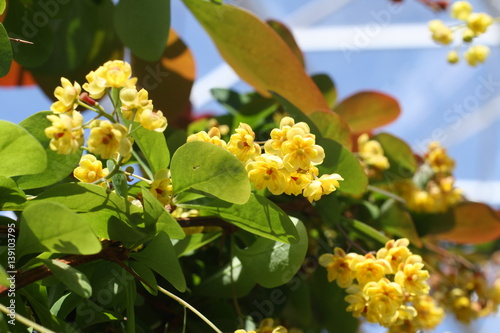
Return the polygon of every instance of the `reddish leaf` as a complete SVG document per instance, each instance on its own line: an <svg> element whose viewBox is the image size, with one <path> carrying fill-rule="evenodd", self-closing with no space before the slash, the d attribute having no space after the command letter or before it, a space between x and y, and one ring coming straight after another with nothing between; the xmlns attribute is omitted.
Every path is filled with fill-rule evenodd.
<svg viewBox="0 0 500 333"><path fill-rule="evenodd" d="M280 22L275 20L269 20L265 22L272 28L272 29L278 33L278 34L289 47L295 55L302 65L305 68L305 62L303 54L296 41L292 33L287 26Z"/></svg>
<svg viewBox="0 0 500 333"><path fill-rule="evenodd" d="M439 239L441 239L462 244L469 243L475 244L493 241L500 237L500 218L492 208L485 204L473 202L467 202L458 205L453 209L454 215L454 226L450 231L438 235Z"/></svg>
<svg viewBox="0 0 500 333"><path fill-rule="evenodd" d="M132 69L133 75L138 77L137 88L145 88L149 93L149 98L153 100L153 105L164 113L169 121L169 125L173 125L177 127L186 127L184 116L190 107L189 99L195 75L195 64L193 56L190 50L179 37L175 31L171 29L169 35L166 48L161 58L158 62L147 62L132 55Z"/></svg>
<svg viewBox="0 0 500 333"><path fill-rule="evenodd" d="M275 92L289 101L306 114L320 109L327 110L328 106L320 91L309 76L305 72L299 61L287 45L273 29L254 15L243 9L225 4L221 5L197 0L183 0L188 7L212 38L222 56L241 78L250 84L265 97L270 97L269 91Z"/></svg>
<svg viewBox="0 0 500 333"><path fill-rule="evenodd" d="M392 97L382 93L370 91L366 91L355 94L347 98L335 107L334 111L343 117L349 125L351 129L354 133L367 132L375 128L388 124L396 119L400 113L400 107L398 102Z"/></svg>

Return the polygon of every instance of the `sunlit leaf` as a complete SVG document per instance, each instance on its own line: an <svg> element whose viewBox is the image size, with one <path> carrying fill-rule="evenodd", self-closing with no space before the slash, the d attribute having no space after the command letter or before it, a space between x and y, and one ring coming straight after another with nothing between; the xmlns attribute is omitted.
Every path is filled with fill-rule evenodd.
<svg viewBox="0 0 500 333"><path fill-rule="evenodd" d="M42 145L24 128L16 124L2 120L0 120L0 176L11 177L21 175L37 174L44 171L47 167L47 157Z"/></svg>
<svg viewBox="0 0 500 333"><path fill-rule="evenodd" d="M145 129L142 127L135 130L132 134L137 144L146 158L154 175L161 169L166 169L170 162L170 153L163 133L161 133Z"/></svg>
<svg viewBox="0 0 500 333"><path fill-rule="evenodd" d="M150 193L148 189L142 188L142 195L144 202L144 218L146 225L150 225L155 227L157 233L161 231L165 232L172 238L178 239L182 239L185 237L185 233L178 223L159 201Z"/></svg>
<svg viewBox="0 0 500 333"><path fill-rule="evenodd" d="M184 0L184 2L209 34L222 56L241 78L257 89L262 95L269 97L269 90L281 95L306 113L321 109L328 109L328 106L321 93L312 80L305 72L300 62L287 45L271 27L249 12L241 8L225 4L221 5L195 0Z"/></svg>
<svg viewBox="0 0 500 333"><path fill-rule="evenodd" d="M384 155L388 158L390 165L390 169L388 170L394 177L398 176L402 178L407 178L413 175L417 168L417 162L412 150L406 142L388 133L378 133L373 139L380 143L384 151Z"/></svg>
<svg viewBox="0 0 500 333"><path fill-rule="evenodd" d="M0 176L0 209L3 209L4 204L9 203L20 204L26 201L26 196L23 192L12 179L6 177Z"/></svg>
<svg viewBox="0 0 500 333"><path fill-rule="evenodd" d="M266 23L279 35L292 51L299 61L305 68L305 62L304 57L292 33L288 27L281 22L274 20L267 20Z"/></svg>
<svg viewBox="0 0 500 333"><path fill-rule="evenodd" d="M125 45L131 49L132 53L142 59L149 61L157 61L163 53L168 36L170 25L170 0L120 0L116 6L113 17L117 34Z"/></svg>
<svg viewBox="0 0 500 333"><path fill-rule="evenodd" d="M78 295L84 298L89 298L92 294L92 287L89 282L86 276L82 273L76 269L72 267L67 264L57 260L49 259L44 259L40 261L42 261L50 270L55 277L72 291Z"/></svg>
<svg viewBox="0 0 500 333"><path fill-rule="evenodd" d="M6 76L10 69L13 56L11 42L7 33L2 23L0 23L0 77ZM0 9L1 11L1 6Z"/></svg>
<svg viewBox="0 0 500 333"><path fill-rule="evenodd" d="M367 132L371 130L388 124L395 120L400 115L400 107L398 102L392 97L382 93L370 91L365 91L353 95L345 99L337 105L334 109L348 124L353 133Z"/></svg>
<svg viewBox="0 0 500 333"><path fill-rule="evenodd" d="M500 216L487 205L482 203L472 202L466 202L453 207L454 225L450 231L437 235L438 238L444 240L462 244L474 244L483 243L496 240L500 237Z"/></svg>
<svg viewBox="0 0 500 333"><path fill-rule="evenodd" d="M19 258L24 254L40 252L64 253L69 254L95 254L102 250L101 244L92 230L85 220L77 214L61 204L54 202L39 202L32 204L25 209L21 218L20 233L17 242L17 249L19 252Z"/></svg>
<svg viewBox="0 0 500 333"><path fill-rule="evenodd" d="M175 194L190 189L195 189L209 194L228 202L243 204L249 200L251 189L247 174L243 165L235 156L223 148L207 142L196 141L185 144L177 150L172 159L171 168L173 190Z"/></svg>

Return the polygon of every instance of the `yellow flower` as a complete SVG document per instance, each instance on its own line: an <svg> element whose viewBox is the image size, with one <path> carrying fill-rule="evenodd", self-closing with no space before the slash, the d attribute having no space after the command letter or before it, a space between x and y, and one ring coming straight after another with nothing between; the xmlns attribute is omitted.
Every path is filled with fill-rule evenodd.
<svg viewBox="0 0 500 333"><path fill-rule="evenodd" d="M140 118L140 122L143 127L149 130L159 132L163 132L166 128L168 124L166 117L164 117L162 112L160 111L153 112L151 109L145 109L141 114Z"/></svg>
<svg viewBox="0 0 500 333"><path fill-rule="evenodd" d="M350 263L350 269L354 271L356 279L361 286L362 286L370 282L378 281L385 277L385 275L391 273L391 267L388 261L384 259L376 259L372 254L368 254L364 256L359 255L352 259Z"/></svg>
<svg viewBox="0 0 500 333"><path fill-rule="evenodd" d="M346 254L341 248L335 247L333 255L328 253L324 254L319 257L319 264L327 269L329 282L336 280L339 287L343 288L347 288L352 285L354 277L354 273L349 266L351 261L355 256L355 254Z"/></svg>
<svg viewBox="0 0 500 333"><path fill-rule="evenodd" d="M413 305L417 312L417 316L415 317L416 325L419 329L427 330L431 330L441 323L444 318L445 312L441 307L437 306L434 300L431 296L427 295L421 295L413 298Z"/></svg>
<svg viewBox="0 0 500 333"><path fill-rule="evenodd" d="M449 52L447 56L447 60L450 64L454 64L459 62L459 56L457 51L455 50L453 50Z"/></svg>
<svg viewBox="0 0 500 333"><path fill-rule="evenodd" d="M428 271L423 269L424 265L420 256L416 255L411 255L407 260L402 269L397 272L393 280L400 285L405 288L406 292L413 294L429 294L430 287L427 281L430 276Z"/></svg>
<svg viewBox="0 0 500 333"><path fill-rule="evenodd" d="M287 132L287 140L283 143L281 147L284 165L289 172L293 172L300 168L301 169L309 169L311 164L316 165L323 162L325 155L323 148L320 146L315 144L315 139L311 137L297 134L293 135L290 135L297 132L294 127Z"/></svg>
<svg viewBox="0 0 500 333"><path fill-rule="evenodd" d="M332 174L330 175L323 175L318 179L312 181L305 187L303 191L303 195L311 202L319 200L323 195L327 195L331 193L337 189L340 185L338 181L344 179L338 174Z"/></svg>
<svg viewBox="0 0 500 333"><path fill-rule="evenodd" d="M388 241L384 247L378 250L376 255L377 259L385 259L390 265L392 269L392 273L397 272L399 265L405 262L412 254L408 248L409 240L405 238L401 239Z"/></svg>
<svg viewBox="0 0 500 333"><path fill-rule="evenodd" d="M173 190L171 178L168 169L161 169L155 174L153 183L151 185L150 192L165 206L170 204L172 198Z"/></svg>
<svg viewBox="0 0 500 333"><path fill-rule="evenodd" d="M302 170L300 169L290 174L287 178L287 185L285 189L285 193L289 195L297 195L301 194L304 189L309 185L311 181L313 181L315 176L318 176L319 172L317 167L312 166L307 170Z"/></svg>
<svg viewBox="0 0 500 333"><path fill-rule="evenodd" d="M369 297L367 304L367 320L373 322L378 322L384 326L388 326L396 321L398 317L398 310L403 304L405 297L399 284L392 282L385 278L383 278L376 282L373 281L366 284L363 289L363 293Z"/></svg>
<svg viewBox="0 0 500 333"><path fill-rule="evenodd" d="M232 135L228 144L227 149L237 157L240 161L245 162L249 159L261 154L261 149L259 145L254 142L255 134L250 126L244 123L240 123L239 127L235 131L237 133Z"/></svg>
<svg viewBox="0 0 500 333"><path fill-rule="evenodd" d="M114 157L114 155L118 153L126 158L130 156L132 148L132 142L127 138L128 130L122 125L117 123L113 124L106 120L94 120L91 124L90 136L88 140L88 150L93 153L99 155L104 159L108 159Z"/></svg>
<svg viewBox="0 0 500 333"><path fill-rule="evenodd" d="M72 117L66 114L52 115L48 115L47 118L52 122L51 126L45 129L45 135L51 139L49 146L53 150L60 154L68 154L77 152L84 141L84 132L82 127L83 123L83 117L78 111L74 111Z"/></svg>
<svg viewBox="0 0 500 333"><path fill-rule="evenodd" d="M265 318L260 324L256 332L259 333L287 333L288 331L286 328L280 325L277 326L275 322L272 318Z"/></svg>
<svg viewBox="0 0 500 333"><path fill-rule="evenodd" d="M131 65L121 60L112 60L114 61L109 61L95 71L91 71L86 77L88 82L83 85L84 89L89 92L90 97L97 99L103 96L107 88L111 88L134 87L138 78L130 78L131 74Z"/></svg>
<svg viewBox="0 0 500 333"><path fill-rule="evenodd" d="M153 108L152 101L148 99L148 93L144 88L137 92L136 88L125 88L120 91L121 109L122 113L125 118L129 120L140 121L141 115L144 110L152 110Z"/></svg>
<svg viewBox="0 0 500 333"><path fill-rule="evenodd" d="M488 56L490 51L489 47L482 45L477 45L470 47L464 54L464 56L469 65L474 66L478 65L480 63L484 63Z"/></svg>
<svg viewBox="0 0 500 333"><path fill-rule="evenodd" d="M208 133L204 131L199 132L195 134L189 135L186 142L201 141L207 142L226 148L226 143L225 141L221 139L221 133L218 127L212 127L209 131Z"/></svg>
<svg viewBox="0 0 500 333"><path fill-rule="evenodd" d="M469 15L468 16L466 20L468 28L472 30L476 36L477 35L478 35L485 32L490 25L493 24L493 18L489 15L485 13L473 13Z"/></svg>
<svg viewBox="0 0 500 333"><path fill-rule="evenodd" d="M349 287L345 291L349 294L343 299L349 304L345 311L351 312L355 318L358 318L365 314L367 305L367 297L359 287L358 285L354 284Z"/></svg>
<svg viewBox="0 0 500 333"><path fill-rule="evenodd" d="M437 42L446 45L452 42L453 40L453 34L450 28L444 24L441 20L433 20L429 22L429 28L432 33L432 39Z"/></svg>
<svg viewBox="0 0 500 333"><path fill-rule="evenodd" d="M64 113L68 113L70 116L75 108L76 108L78 99L81 92L81 88L79 84L75 81L73 85L71 83L67 78L61 77L61 86L55 88L54 95L58 100L51 105L51 109L55 114Z"/></svg>
<svg viewBox="0 0 500 333"><path fill-rule="evenodd" d="M428 151L424 156L425 162L431 166L432 170L436 173L450 173L454 170L455 166L455 161L447 154L446 149L441 146L438 142L433 142L429 144Z"/></svg>
<svg viewBox="0 0 500 333"><path fill-rule="evenodd" d="M374 140L369 140L368 134L364 133L358 137L358 143L359 155L362 160L366 165L371 166L381 171L388 169L390 165L388 159L384 155L384 151L380 143Z"/></svg>
<svg viewBox="0 0 500 333"><path fill-rule="evenodd" d="M287 185L287 176L284 172L282 159L277 156L267 154L263 154L254 158L255 160L248 162L245 167L251 182L255 184L256 189L261 190L267 187L272 194L278 195L283 193Z"/></svg>
<svg viewBox="0 0 500 333"><path fill-rule="evenodd" d="M74 169L73 173L75 177L82 182L87 183L92 183L104 177L108 174L108 168L103 169L101 161L97 160L95 156L91 154L86 154L81 157L78 167Z"/></svg>
<svg viewBox="0 0 500 333"><path fill-rule="evenodd" d="M459 20L465 21L473 9L472 5L469 2L465 1L458 1L454 3L453 4L451 8L451 17L452 17Z"/></svg>
<svg viewBox="0 0 500 333"><path fill-rule="evenodd" d="M469 28L465 28L462 34L462 40L467 43L473 42L472 41L475 36L475 33L470 29Z"/></svg>

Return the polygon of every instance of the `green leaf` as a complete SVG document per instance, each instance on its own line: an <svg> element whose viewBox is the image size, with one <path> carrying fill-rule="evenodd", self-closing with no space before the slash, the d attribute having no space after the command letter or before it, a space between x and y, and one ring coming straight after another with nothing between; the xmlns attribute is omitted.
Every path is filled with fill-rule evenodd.
<svg viewBox="0 0 500 333"><path fill-rule="evenodd" d="M155 61L159 59L164 51L167 40L170 27L170 0L120 0L115 9L114 16L114 23L117 34L125 45L131 50L133 54L142 59L149 61Z"/></svg>
<svg viewBox="0 0 500 333"><path fill-rule="evenodd" d="M395 120L400 115L400 107L398 102L391 96L377 92L369 91L365 91L352 95L341 102L335 107L334 111L338 113L348 124L353 133L369 132L373 129L386 125Z"/></svg>
<svg viewBox="0 0 500 333"><path fill-rule="evenodd" d="M131 253L129 256L141 262L158 273L173 285L177 289L183 293L186 289L186 282L174 248L170 239L165 232L159 232L156 236L142 251Z"/></svg>
<svg viewBox="0 0 500 333"><path fill-rule="evenodd" d="M2 209L5 203L9 203L20 204L26 201L26 197L24 193L17 185L12 179L0 176L0 209Z"/></svg>
<svg viewBox="0 0 500 333"><path fill-rule="evenodd" d="M127 178L125 174L124 173L119 171L111 178L113 186L117 194L124 198L127 198L128 188ZM110 172L114 169L116 164L115 163L112 159L110 159L106 161L106 166Z"/></svg>
<svg viewBox="0 0 500 333"><path fill-rule="evenodd" d="M236 115L242 107L244 105L250 101L249 95L244 94L240 94L235 91L230 89L218 88L212 88L210 91L213 97L222 105L223 105L230 114Z"/></svg>
<svg viewBox="0 0 500 333"><path fill-rule="evenodd" d="M51 126L51 122L45 117L53 113L49 111L43 111L35 114L22 121L20 125L26 129L30 133L40 142L45 149L46 158L48 162L47 168L46 168L35 175L28 175L20 177L17 181L20 188L25 189L30 189L43 187L54 184L70 175L78 164L81 156L81 152L66 155L57 153L49 148L50 139L46 136L44 131L47 127Z"/></svg>
<svg viewBox="0 0 500 333"><path fill-rule="evenodd" d="M242 229L272 240L288 243L293 243L299 241L299 236L295 226L287 214L275 204L266 198L252 193L248 202L242 205L232 204L216 199L203 198L189 202L178 203L178 206L204 210L209 212L232 224Z"/></svg>
<svg viewBox="0 0 500 333"><path fill-rule="evenodd" d="M11 177L21 175L36 174L44 171L47 167L47 157L42 146L30 133L20 126L16 124L2 120L0 120L0 176Z"/></svg>
<svg viewBox="0 0 500 333"><path fill-rule="evenodd" d="M170 153L163 133L161 133L145 129L146 128L141 127L134 131L132 135L135 141L145 156L154 175L161 169L166 169L170 162Z"/></svg>
<svg viewBox="0 0 500 333"><path fill-rule="evenodd" d="M416 229L410 214L401 203L398 202L393 199L389 199L382 205L381 210L380 222L383 229L390 234L392 234L409 239L412 244L418 247L422 247L422 241L419 236Z"/></svg>
<svg viewBox="0 0 500 333"><path fill-rule="evenodd" d="M0 14L1 16L4 12L6 8L6 0L0 0Z"/></svg>
<svg viewBox="0 0 500 333"><path fill-rule="evenodd" d="M167 233L171 238L182 239L186 236L183 230L180 226L178 222L173 218L171 214L167 212L162 204L152 195L148 189L142 188L142 196L144 200L144 216L145 224L151 226L156 226L156 233L163 231Z"/></svg>
<svg viewBox="0 0 500 333"><path fill-rule="evenodd" d="M102 247L96 236L84 219L61 204L54 202L39 202L29 205L24 211L21 219L20 232L17 242L18 258L26 254L40 252L46 252L72 254L95 254L101 251Z"/></svg>
<svg viewBox="0 0 500 333"><path fill-rule="evenodd" d="M219 5L197 0L182 0L208 33L214 42L222 56L241 78L254 87L262 96L269 97L269 91L275 92L283 96L294 104L300 109L307 113L320 109L328 109L328 106L316 85L306 73L300 62L285 42L271 27L254 15L242 8L225 4Z"/></svg>
<svg viewBox="0 0 500 333"><path fill-rule="evenodd" d="M176 251L178 257L180 257L190 253L195 250L213 241L218 238L222 235L222 231L214 231L216 232L200 233L193 234L187 236L183 239L174 243L174 247Z"/></svg>
<svg viewBox="0 0 500 333"><path fill-rule="evenodd" d="M13 57L12 47L11 46L11 42L7 33L2 23L0 23L0 77L6 76L10 69ZM3 9L5 9L5 1L3 1ZM2 11L2 3L0 3L0 11Z"/></svg>
<svg viewBox="0 0 500 333"><path fill-rule="evenodd" d="M85 299L72 292L68 292L57 300L51 307L50 310L51 313L60 318L64 319Z"/></svg>
<svg viewBox="0 0 500 333"><path fill-rule="evenodd" d="M200 285L193 290L194 295L206 296L220 298L229 298L246 296L256 284L253 278L248 273L247 269L245 268L237 257L233 257L232 261L214 274L202 281Z"/></svg>
<svg viewBox="0 0 500 333"><path fill-rule="evenodd" d="M267 288L273 288L287 283L295 274L301 266L307 251L308 243L308 237L307 232L302 222L296 219L292 219L297 229L299 236L299 242L292 244L288 244L264 238L259 238L246 249L241 249L235 246L235 253L247 271L257 283Z"/></svg>
<svg viewBox="0 0 500 333"><path fill-rule="evenodd" d="M250 183L247 174L243 165L233 154L223 148L207 142L196 141L185 144L176 151L172 159L171 170L173 189L174 194L190 189L198 190L214 196L225 201L238 204L243 204L248 201L251 191Z"/></svg>
<svg viewBox="0 0 500 333"><path fill-rule="evenodd" d="M0 265L0 285L7 286L11 285L10 284L10 281L6 278L10 277L8 276L6 271L3 266Z"/></svg>
<svg viewBox="0 0 500 333"><path fill-rule="evenodd" d="M384 151L384 155L388 158L390 165L390 169L388 170L393 176L396 175L402 178L407 178L412 176L415 172L417 168L417 162L412 150L406 142L388 133L381 133L372 138L380 143Z"/></svg>
<svg viewBox="0 0 500 333"><path fill-rule="evenodd" d="M131 269L147 283L140 281L144 288L151 294L156 296L158 293L157 285L157 281L155 276L153 272L148 266L143 263L139 261L131 261L129 262Z"/></svg>
<svg viewBox="0 0 500 333"><path fill-rule="evenodd" d="M60 261L51 259L44 259L40 261L42 261L50 270L55 277L67 287L76 294L84 298L89 298L92 294L92 288L87 278L84 274L72 267Z"/></svg>
<svg viewBox="0 0 500 333"><path fill-rule="evenodd" d="M310 76L311 77L322 93L330 109L334 108L337 98L337 92L335 84L331 78L326 74L318 74Z"/></svg>
<svg viewBox="0 0 500 333"><path fill-rule="evenodd" d="M317 140L317 144L323 147L325 152L325 158L322 164L318 166L321 174L328 174L339 173L343 178L345 180L340 182L340 191L354 195L359 195L365 192L368 184L368 179L364 171L357 158L352 153L339 143L329 139L320 139Z"/></svg>

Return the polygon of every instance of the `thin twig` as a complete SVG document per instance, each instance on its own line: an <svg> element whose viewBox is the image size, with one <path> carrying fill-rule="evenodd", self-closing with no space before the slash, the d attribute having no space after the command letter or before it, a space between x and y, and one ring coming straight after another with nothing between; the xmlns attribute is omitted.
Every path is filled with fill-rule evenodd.
<svg viewBox="0 0 500 333"><path fill-rule="evenodd" d="M158 290L175 300L179 303L186 308L188 308L208 325L216 332L218 333L222 333L222 331L214 324L207 318L202 314L195 308L185 301L176 295L168 291L160 286L157 286Z"/></svg>
<svg viewBox="0 0 500 333"><path fill-rule="evenodd" d="M346 239L350 245L351 245L356 248L364 254L367 254L368 252L358 244L351 239L350 237L341 225L337 223L336 225L338 229Z"/></svg>
<svg viewBox="0 0 500 333"><path fill-rule="evenodd" d="M16 321L18 321L24 325L28 327L31 327L38 332L43 333L57 333L40 325L21 315L16 312L14 314ZM6 314L7 315L11 314L10 310L5 306L2 304L0 304L0 311Z"/></svg>
<svg viewBox="0 0 500 333"><path fill-rule="evenodd" d="M34 43L30 41L23 40L21 39L8 37L10 38L8 39L15 42L19 42L20 43L33 45Z"/></svg>

